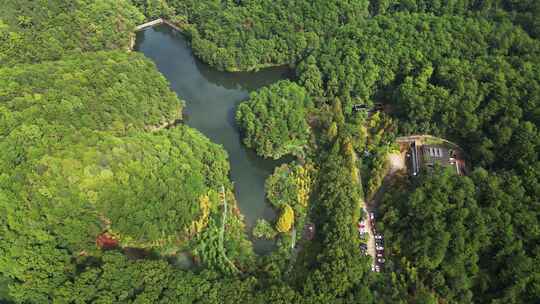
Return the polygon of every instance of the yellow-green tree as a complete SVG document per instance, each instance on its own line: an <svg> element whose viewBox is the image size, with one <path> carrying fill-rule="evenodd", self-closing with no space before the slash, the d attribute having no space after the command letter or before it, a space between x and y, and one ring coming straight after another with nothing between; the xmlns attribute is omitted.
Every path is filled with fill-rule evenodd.
<svg viewBox="0 0 540 304"><path fill-rule="evenodd" d="M333 140L337 137L338 131L338 127L336 122L334 120L327 131L327 134L328 140Z"/></svg>
<svg viewBox="0 0 540 304"><path fill-rule="evenodd" d="M287 204L285 204L285 205L280 216L276 225L276 229L280 232L284 233L289 231L294 223L294 212L291 206Z"/></svg>

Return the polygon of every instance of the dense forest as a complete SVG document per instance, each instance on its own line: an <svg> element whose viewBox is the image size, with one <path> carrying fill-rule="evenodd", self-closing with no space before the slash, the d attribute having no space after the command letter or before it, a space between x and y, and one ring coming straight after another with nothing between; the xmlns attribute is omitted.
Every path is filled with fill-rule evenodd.
<svg viewBox="0 0 540 304"><path fill-rule="evenodd" d="M20 63L33 63L45 60L56 60L66 55L100 50L128 49L133 27L145 18L128 0L99 0L65 1L61 0L43 1L32 1L2 0L2 9L0 13L0 62L2 66Z"/></svg>
<svg viewBox="0 0 540 304"><path fill-rule="evenodd" d="M301 155L307 145L310 138L310 129L305 117L312 103L304 88L288 81L281 81L251 94L249 100L240 104L235 118L245 134L243 143L248 147L252 148L261 156L277 159L288 154Z"/></svg>
<svg viewBox="0 0 540 304"><path fill-rule="evenodd" d="M264 1L166 0L22 1L2 0L0 14L0 255L0 303L515 303L538 303L540 299L540 7L539 1L479 0L424 1L368 0ZM260 89L239 105L235 117L245 145L264 158L278 159L287 155L295 160L277 167L265 184L267 200L278 214L274 222L259 220L252 235L275 240L276 249L266 256L255 255L236 202L227 153L199 132L181 123L184 105L150 60L130 49L136 24L162 16L181 27L196 56L216 69L230 71L258 70L268 66L287 65L297 73L294 78ZM402 171L387 179L387 155L396 149L395 137L421 133L448 138L463 147L469 169L466 177L439 166L414 178ZM381 272L370 271L371 257L362 254L356 224L367 216L361 206L384 187L377 210L376 229L384 235L386 262ZM308 238L305 227L316 227ZM370 111L380 104L385 111Z"/></svg>

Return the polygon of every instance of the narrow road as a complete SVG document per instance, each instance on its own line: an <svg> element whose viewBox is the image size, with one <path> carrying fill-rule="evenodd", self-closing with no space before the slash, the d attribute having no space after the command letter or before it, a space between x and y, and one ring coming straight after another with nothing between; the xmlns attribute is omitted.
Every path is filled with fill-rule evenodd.
<svg viewBox="0 0 540 304"><path fill-rule="evenodd" d="M366 227L368 235L367 244L367 252L372 258L372 266L376 265L375 264L376 255L375 244L375 240L372 227L371 225L371 221L369 219L369 212L368 205L365 200L364 202L364 206L362 208L364 212L366 215L365 219Z"/></svg>
<svg viewBox="0 0 540 304"><path fill-rule="evenodd" d="M367 254L372 257L372 270L375 265L376 254L375 245L375 241L372 228L371 223L369 219L369 207L367 202L364 197L364 199L362 199L362 207L361 207L365 215L364 224L365 222L365 227L367 231L368 237L366 241L367 247ZM359 171L358 169L358 180L360 184L361 182L360 169ZM356 163L356 159L359 159L355 151L354 153L354 163Z"/></svg>
<svg viewBox="0 0 540 304"><path fill-rule="evenodd" d="M367 215L366 226L368 230L369 238L367 243L368 247L368 253L372 258L372 266L375 267L376 255L376 251L375 240L373 232L372 222L369 218L369 213L375 212L380 201L388 185L388 181L400 170L405 170L405 161L403 153L390 153L387 158L389 164L389 168L387 173L383 180L382 184L374 195L367 201L365 201L363 209Z"/></svg>

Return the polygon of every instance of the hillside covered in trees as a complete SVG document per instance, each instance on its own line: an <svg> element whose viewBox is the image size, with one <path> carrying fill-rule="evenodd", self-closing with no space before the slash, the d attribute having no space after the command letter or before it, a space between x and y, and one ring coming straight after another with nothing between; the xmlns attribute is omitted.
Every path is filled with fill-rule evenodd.
<svg viewBox="0 0 540 304"><path fill-rule="evenodd" d="M0 303L505 303L537 303L540 299L540 4L536 1L418 1L373 0L259 1L169 0L23 1L5 0L0 2L0 219ZM159 17L168 18L183 30L196 56L216 69L231 71L255 70L272 65L288 65L296 71L296 78L274 84L255 92L237 108L236 119L246 145L268 159L294 154L296 161L278 167L266 182L267 198L280 215L275 223L261 222L256 235L276 239L276 249L267 256L255 256L236 205L226 152L194 129L181 123L184 104L170 89L167 81L144 55L128 51L136 23ZM463 177L439 167L413 178L401 171L387 182L385 158L394 147L395 136L428 133L453 140L464 148L470 173ZM380 273L370 271L370 257L361 254L357 223L366 216L360 206L384 184L375 227L384 234L386 263ZM384 112L353 111L353 104L370 109L383 103ZM195 265L183 268L175 259L185 256ZM308 238L303 225L309 222L316 228Z"/></svg>
<svg viewBox="0 0 540 304"><path fill-rule="evenodd" d="M53 0L49 1L29 1L3 0L0 15L0 62L1 66L19 63L33 63L45 60L55 60L69 54L78 54L89 51L124 49L128 49L130 42L131 32L134 26L143 20L144 16L127 0L104 0L94 1L90 0L74 1Z"/></svg>

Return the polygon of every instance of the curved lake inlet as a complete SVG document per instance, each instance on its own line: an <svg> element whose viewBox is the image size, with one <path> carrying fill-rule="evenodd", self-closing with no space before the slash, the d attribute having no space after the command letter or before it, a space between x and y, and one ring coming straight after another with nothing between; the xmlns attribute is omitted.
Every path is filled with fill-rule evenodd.
<svg viewBox="0 0 540 304"><path fill-rule="evenodd" d="M249 92L261 87L289 77L291 71L284 67L269 68L256 72L247 72L231 73L218 71L201 62L195 58L188 43L182 34L165 25L159 25L137 33L135 49L154 61L160 71L169 81L173 90L177 93L179 97L186 101L185 116L186 123L202 132L214 142L222 145L228 153L231 167L231 178L235 185L236 196L250 233L257 218L274 219L275 215L269 204L265 202L264 181L273 171L278 162L266 160L259 157L252 151L243 146L234 118L237 104L248 98ZM257 253L262 254L269 252L273 247L273 242L268 241L256 240L253 247Z"/></svg>

